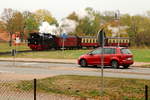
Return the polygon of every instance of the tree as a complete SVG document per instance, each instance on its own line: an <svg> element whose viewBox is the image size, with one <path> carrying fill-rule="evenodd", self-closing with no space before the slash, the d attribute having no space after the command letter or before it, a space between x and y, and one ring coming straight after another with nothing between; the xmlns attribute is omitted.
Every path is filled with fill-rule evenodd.
<svg viewBox="0 0 150 100"><path fill-rule="evenodd" d="M14 27L14 31L19 33L21 38L21 41L23 41L24 33L24 27L25 21L23 16L21 12L18 11L14 13L12 19L13 23L12 24Z"/></svg>
<svg viewBox="0 0 150 100"><path fill-rule="evenodd" d="M100 23L101 19L100 15L101 16L99 12L96 11L91 8L86 8L85 10L87 14L88 15L78 21L79 24L78 25L76 29L76 33L80 35L82 34L83 35L88 35L93 36L97 35L97 31L98 32L100 28Z"/></svg>
<svg viewBox="0 0 150 100"><path fill-rule="evenodd" d="M72 13L69 15L68 15L67 19L73 20L77 22L79 21L78 15L74 12Z"/></svg>
<svg viewBox="0 0 150 100"><path fill-rule="evenodd" d="M114 19L115 12L113 11L105 11L104 13L103 11L101 18L103 21L103 23L105 23L113 21Z"/></svg>
<svg viewBox="0 0 150 100"><path fill-rule="evenodd" d="M23 13L24 21L24 33L26 37L28 37L28 33L33 32L39 31L38 30L38 29L40 25L40 23L36 20L35 16L36 15L28 11L24 11Z"/></svg>
<svg viewBox="0 0 150 100"><path fill-rule="evenodd" d="M5 31L5 25L3 21L0 21L0 31Z"/></svg>
<svg viewBox="0 0 150 100"><path fill-rule="evenodd" d="M11 46L12 40L12 35L15 31L15 27L14 29L15 26L13 26L13 16L14 12L15 12L17 11L10 9L12 8L7 8L9 9L4 9L3 14L2 12L2 17L1 18L4 23L5 27L5 30L9 33L10 37L9 46Z"/></svg>
<svg viewBox="0 0 150 100"><path fill-rule="evenodd" d="M53 24L58 25L57 21L51 14L48 10L40 9L38 10L34 13L35 15L35 17L38 23L39 22L40 23L45 21L49 23L50 25Z"/></svg>
<svg viewBox="0 0 150 100"><path fill-rule="evenodd" d="M130 39L131 45L137 46L148 45L146 46L150 45L150 42L148 38L150 38L150 33L149 35L150 30L149 28L150 22L150 18L145 16L137 15L132 16L128 15L125 15L121 17L121 23L128 26L128 27L127 31Z"/></svg>

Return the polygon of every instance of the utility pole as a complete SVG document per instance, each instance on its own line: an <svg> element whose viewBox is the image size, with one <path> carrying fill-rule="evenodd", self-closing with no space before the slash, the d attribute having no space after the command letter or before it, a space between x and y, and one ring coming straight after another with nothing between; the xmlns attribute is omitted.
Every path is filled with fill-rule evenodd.
<svg viewBox="0 0 150 100"><path fill-rule="evenodd" d="M120 11L118 9L115 14L115 20L118 24L118 34L117 35L118 39L117 43L118 42L117 46L119 47L120 45L119 46L120 42Z"/></svg>

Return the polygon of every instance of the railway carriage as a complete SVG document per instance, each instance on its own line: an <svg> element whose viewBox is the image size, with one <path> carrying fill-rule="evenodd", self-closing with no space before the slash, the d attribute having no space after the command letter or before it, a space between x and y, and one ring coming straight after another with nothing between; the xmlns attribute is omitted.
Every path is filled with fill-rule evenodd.
<svg viewBox="0 0 150 100"><path fill-rule="evenodd" d="M81 44L80 42L81 47L98 47L99 45L97 41L97 38L92 36L83 36L85 37L80 37L81 39Z"/></svg>
<svg viewBox="0 0 150 100"><path fill-rule="evenodd" d="M59 49L63 47L67 49L79 48L80 46L81 39L79 37L75 36L68 36L68 37L64 39L65 38L59 37L55 37L55 41L57 46L57 49Z"/></svg>
<svg viewBox="0 0 150 100"><path fill-rule="evenodd" d="M118 46L118 45L122 47L128 47L130 43L129 42L129 38L125 37L118 37L120 38L116 37L110 37L108 38L107 36L105 43L106 41L106 46Z"/></svg>

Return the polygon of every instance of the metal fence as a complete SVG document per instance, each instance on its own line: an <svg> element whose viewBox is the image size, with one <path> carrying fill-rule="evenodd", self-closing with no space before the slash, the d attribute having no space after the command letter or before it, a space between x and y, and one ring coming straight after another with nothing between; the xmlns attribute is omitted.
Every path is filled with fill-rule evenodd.
<svg viewBox="0 0 150 100"><path fill-rule="evenodd" d="M41 91L37 91L38 89L38 85L36 85L36 81L30 81L32 82L32 86L31 84L27 84L26 81L2 81L1 79L0 84L0 100L95 100L91 98L86 98L78 97L70 96L59 94L49 93L45 93ZM23 83L21 84L23 85L18 85L19 82ZM25 82L25 86L24 84Z"/></svg>
<svg viewBox="0 0 150 100"><path fill-rule="evenodd" d="M40 87L38 84L39 81L35 79L31 81L30 82L32 83L27 83L27 81L0 81L0 100L149 100L150 98L150 87L149 89L148 85L143 86L143 88L135 88L131 90L130 91L127 87L126 90L123 91L118 90L113 88L112 89L110 88L105 87L104 90L104 92L110 89L111 89L111 92L108 92L103 95L105 96L100 96L92 98L79 97L75 96L69 96L61 94L57 94L46 92L41 91L37 88ZM17 84L21 82L23 84L19 85ZM125 91L127 92L125 93L124 91Z"/></svg>

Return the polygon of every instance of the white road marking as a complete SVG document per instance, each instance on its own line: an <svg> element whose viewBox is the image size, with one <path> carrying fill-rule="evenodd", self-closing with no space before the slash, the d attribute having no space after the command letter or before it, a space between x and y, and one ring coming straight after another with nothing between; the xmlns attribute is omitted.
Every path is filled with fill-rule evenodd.
<svg viewBox="0 0 150 100"><path fill-rule="evenodd" d="M23 65L34 65L39 63L23 63Z"/></svg>

